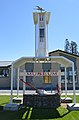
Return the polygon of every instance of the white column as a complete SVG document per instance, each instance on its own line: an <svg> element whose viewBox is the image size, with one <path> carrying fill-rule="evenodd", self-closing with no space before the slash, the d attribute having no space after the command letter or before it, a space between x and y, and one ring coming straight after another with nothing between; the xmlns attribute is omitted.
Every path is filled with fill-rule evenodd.
<svg viewBox="0 0 79 120"><path fill-rule="evenodd" d="M19 96L19 67L17 70L17 99Z"/></svg>
<svg viewBox="0 0 79 120"><path fill-rule="evenodd" d="M76 95L75 86L75 82L74 69L74 63L72 63L72 69L73 81L73 92L74 100L74 104L76 104Z"/></svg>
<svg viewBox="0 0 79 120"><path fill-rule="evenodd" d="M23 79L24 82L26 82L26 70L24 70ZM23 94L25 94L25 91L26 87L25 83L23 83Z"/></svg>
<svg viewBox="0 0 79 120"><path fill-rule="evenodd" d="M10 99L10 103L14 102L12 101L13 95L13 65L12 63L11 70L11 92Z"/></svg>
<svg viewBox="0 0 79 120"><path fill-rule="evenodd" d="M61 94L61 71L59 69L58 76L58 84L59 90L59 94Z"/></svg>
<svg viewBox="0 0 79 120"><path fill-rule="evenodd" d="M67 97L67 82L66 71L66 66L65 68L65 97Z"/></svg>
<svg viewBox="0 0 79 120"><path fill-rule="evenodd" d="M36 49L36 45L37 47L36 42L36 24L35 27L35 58L37 55L36 51L37 53Z"/></svg>

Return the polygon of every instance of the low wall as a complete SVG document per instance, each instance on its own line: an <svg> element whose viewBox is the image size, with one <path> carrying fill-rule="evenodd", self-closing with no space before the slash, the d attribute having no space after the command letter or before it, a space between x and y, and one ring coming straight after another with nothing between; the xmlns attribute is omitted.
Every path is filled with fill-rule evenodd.
<svg viewBox="0 0 79 120"><path fill-rule="evenodd" d="M51 95L53 94L47 95L40 95L36 94L30 95L24 94L23 97L23 105L30 107L43 108L56 108L60 106L60 95L56 94Z"/></svg>

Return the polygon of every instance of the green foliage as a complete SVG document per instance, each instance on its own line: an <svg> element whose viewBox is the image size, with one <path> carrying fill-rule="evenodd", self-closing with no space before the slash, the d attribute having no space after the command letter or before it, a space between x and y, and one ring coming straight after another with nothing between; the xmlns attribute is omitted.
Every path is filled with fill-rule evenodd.
<svg viewBox="0 0 79 120"><path fill-rule="evenodd" d="M78 46L76 42L72 41L71 42L67 39L66 38L65 43L64 50L67 52L77 55L79 55L78 48Z"/></svg>

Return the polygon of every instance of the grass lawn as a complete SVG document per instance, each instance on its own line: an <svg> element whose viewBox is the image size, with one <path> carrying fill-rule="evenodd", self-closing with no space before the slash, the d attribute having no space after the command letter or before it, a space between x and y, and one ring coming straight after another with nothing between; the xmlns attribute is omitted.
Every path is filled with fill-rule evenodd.
<svg viewBox="0 0 79 120"><path fill-rule="evenodd" d="M21 109L17 111L3 111L2 108L4 105L10 101L10 96L0 96L0 120L25 120L30 119L34 120L32 119L36 120L35 119L37 120L42 119L47 120L45 119L50 120L79 120L79 111L69 111L65 108L60 106L59 108L55 109L40 109L30 108L24 107ZM79 96L76 96L77 101L79 104ZM72 97L73 99L73 96L69 96Z"/></svg>

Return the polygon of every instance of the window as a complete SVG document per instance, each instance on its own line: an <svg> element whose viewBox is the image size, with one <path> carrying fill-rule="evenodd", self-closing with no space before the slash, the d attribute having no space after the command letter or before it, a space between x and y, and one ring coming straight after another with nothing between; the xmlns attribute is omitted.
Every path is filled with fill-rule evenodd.
<svg viewBox="0 0 79 120"><path fill-rule="evenodd" d="M31 83L32 83L33 80L33 76L26 76L26 82Z"/></svg>
<svg viewBox="0 0 79 120"><path fill-rule="evenodd" d="M40 22L41 21L45 20L44 19L44 18L41 14L39 17Z"/></svg>
<svg viewBox="0 0 79 120"><path fill-rule="evenodd" d="M40 38L44 38L44 29L41 29L39 30L40 34Z"/></svg>
<svg viewBox="0 0 79 120"><path fill-rule="evenodd" d="M42 63L42 68L44 72L50 72L51 67L51 63Z"/></svg>
<svg viewBox="0 0 79 120"><path fill-rule="evenodd" d="M42 17L42 22L43 20L43 15Z"/></svg>
<svg viewBox="0 0 79 120"><path fill-rule="evenodd" d="M8 77L9 75L9 70L4 68L1 68L0 71L0 77Z"/></svg>
<svg viewBox="0 0 79 120"><path fill-rule="evenodd" d="M63 67L60 68L62 73L63 72L65 71L65 68Z"/></svg>
<svg viewBox="0 0 79 120"><path fill-rule="evenodd" d="M67 70L66 74L67 76L67 83L73 83L73 76L72 71L72 67L68 67ZM75 83L77 83L77 73L75 69L74 73L75 77ZM61 76L61 82L64 83L65 81L65 76ZM60 66L61 72L65 72L65 68L62 66Z"/></svg>
<svg viewBox="0 0 79 120"><path fill-rule="evenodd" d="M26 71L29 72L33 72L34 67L34 63L26 63L25 66Z"/></svg>
<svg viewBox="0 0 79 120"><path fill-rule="evenodd" d="M73 76L71 74L66 78L68 79L68 83L73 83ZM77 76L75 74L75 83L77 83Z"/></svg>
<svg viewBox="0 0 79 120"><path fill-rule="evenodd" d="M61 83L65 83L65 76L61 76Z"/></svg>
<svg viewBox="0 0 79 120"><path fill-rule="evenodd" d="M40 29L39 32L40 30L40 42L43 42L44 40L44 29Z"/></svg>
<svg viewBox="0 0 79 120"><path fill-rule="evenodd" d="M40 22L41 20L41 16L39 16Z"/></svg>
<svg viewBox="0 0 79 120"><path fill-rule="evenodd" d="M68 83L73 83L73 77L72 68L70 66L67 70L67 77ZM74 73L75 79L75 83L77 83L77 74L75 69Z"/></svg>

